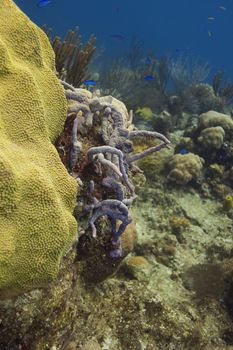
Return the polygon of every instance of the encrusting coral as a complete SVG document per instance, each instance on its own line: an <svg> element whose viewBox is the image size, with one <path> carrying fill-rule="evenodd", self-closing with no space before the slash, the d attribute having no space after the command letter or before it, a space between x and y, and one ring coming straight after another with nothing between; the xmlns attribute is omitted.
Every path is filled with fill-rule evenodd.
<svg viewBox="0 0 233 350"><path fill-rule="evenodd" d="M28 288L43 286L56 277L62 258L74 240L77 230L77 223L72 215L77 189L77 185L75 181L67 172L61 161L53 144L63 127L66 117L67 105L63 89L56 77L55 73L54 54L45 33L33 24L17 7L11 0L2 0L0 4L0 141L0 262L0 294L10 296Z"/></svg>

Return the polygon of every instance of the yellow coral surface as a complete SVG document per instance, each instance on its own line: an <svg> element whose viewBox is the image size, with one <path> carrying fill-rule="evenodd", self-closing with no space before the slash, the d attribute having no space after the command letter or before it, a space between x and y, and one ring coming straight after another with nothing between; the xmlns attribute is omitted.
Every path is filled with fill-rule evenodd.
<svg viewBox="0 0 233 350"><path fill-rule="evenodd" d="M54 54L45 34L25 16L11 0L1 0L0 5L0 295L16 293L28 288L43 286L53 279L57 274L61 260L72 243L77 231L76 222L72 215L77 189L75 180L69 176L61 161L53 144L63 127L66 116L67 107L63 89L55 75Z"/></svg>

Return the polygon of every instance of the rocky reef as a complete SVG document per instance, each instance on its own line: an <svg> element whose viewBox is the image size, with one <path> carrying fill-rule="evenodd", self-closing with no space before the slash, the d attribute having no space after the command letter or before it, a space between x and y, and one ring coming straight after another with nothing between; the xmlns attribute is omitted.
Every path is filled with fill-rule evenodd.
<svg viewBox="0 0 233 350"><path fill-rule="evenodd" d="M155 130L138 130L133 123L133 113L120 101L112 96L102 96L98 90L90 91L73 86L56 76L54 54L46 35L38 28L9 0L3 0L0 5L0 223L0 350L162 350L166 349L221 350L232 347L233 341L233 307L232 218L233 214L232 117L212 110L197 117L197 124L185 130L170 130L169 139ZM160 117L170 118L170 114L165 111ZM141 113L149 113L152 119L150 111L141 108Z"/></svg>

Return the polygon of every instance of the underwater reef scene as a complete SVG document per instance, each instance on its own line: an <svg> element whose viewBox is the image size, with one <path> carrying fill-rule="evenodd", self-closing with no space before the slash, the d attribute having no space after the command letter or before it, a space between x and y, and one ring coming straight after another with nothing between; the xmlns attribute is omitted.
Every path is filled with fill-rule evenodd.
<svg viewBox="0 0 233 350"><path fill-rule="evenodd" d="M198 57L181 54L175 57L163 56L159 58L151 51L145 55L142 43L135 36L126 54L107 60L100 54L95 34L83 43L78 28L68 31L65 38L61 38L48 26L39 27L11 0L0 0L0 279L0 350L233 350L233 84L222 71L215 71L209 81L210 67ZM40 0L37 7L51 6L52 1ZM123 35L114 32L112 40L125 40Z"/></svg>

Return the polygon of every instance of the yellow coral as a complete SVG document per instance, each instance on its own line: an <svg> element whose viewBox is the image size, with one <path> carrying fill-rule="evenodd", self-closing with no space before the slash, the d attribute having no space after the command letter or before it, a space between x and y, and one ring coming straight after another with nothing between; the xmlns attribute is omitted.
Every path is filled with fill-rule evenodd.
<svg viewBox="0 0 233 350"><path fill-rule="evenodd" d="M127 260L127 264L132 266L143 267L147 265L148 265L148 261L142 256L132 256Z"/></svg>
<svg viewBox="0 0 233 350"><path fill-rule="evenodd" d="M152 119L154 115L153 112L150 107L144 107L140 108L137 108L136 113L140 114L140 115L143 119L147 120L147 121Z"/></svg>
<svg viewBox="0 0 233 350"><path fill-rule="evenodd" d="M46 35L23 14L11 0L1 0L0 5L0 294L15 294L27 288L42 286L52 280L57 274L61 260L74 239L77 229L75 220L72 215L77 189L75 180L70 177L61 162L53 144L63 127L66 116L67 105L63 90L55 74L54 55Z"/></svg>
<svg viewBox="0 0 233 350"><path fill-rule="evenodd" d="M215 126L217 127L210 127L202 130L199 137L197 139L198 142L202 145L204 149L211 150L220 149L223 143L224 139L225 133L224 129L220 126Z"/></svg>
<svg viewBox="0 0 233 350"><path fill-rule="evenodd" d="M173 233L179 233L189 226L190 225L190 221L186 218L183 216L172 216L169 221L171 229Z"/></svg>
<svg viewBox="0 0 233 350"><path fill-rule="evenodd" d="M227 212L233 209L233 197L230 195L228 195L224 197L223 204L223 209Z"/></svg>
<svg viewBox="0 0 233 350"><path fill-rule="evenodd" d="M220 126L225 130L223 131L232 131L233 129L233 121L230 116L229 116L225 114L214 111L210 110L212 111L209 111L200 115L199 118L199 128L203 129L211 127Z"/></svg>

